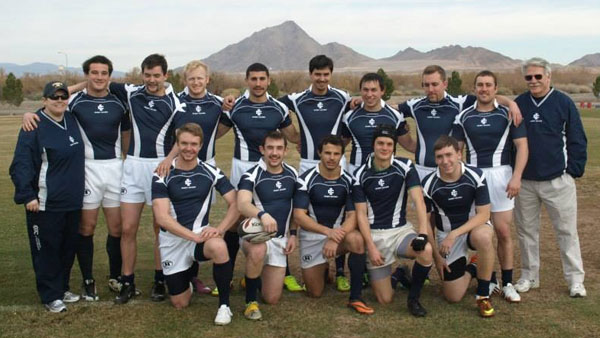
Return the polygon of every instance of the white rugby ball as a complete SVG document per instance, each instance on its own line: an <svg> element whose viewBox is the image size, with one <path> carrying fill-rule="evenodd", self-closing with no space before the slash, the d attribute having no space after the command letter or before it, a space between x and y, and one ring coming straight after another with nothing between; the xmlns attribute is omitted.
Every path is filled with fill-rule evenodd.
<svg viewBox="0 0 600 338"><path fill-rule="evenodd" d="M276 236L276 231L272 232L268 232L264 231L262 223L258 218L253 217L244 219L239 225L238 230L239 237L252 243L262 243L267 241Z"/></svg>

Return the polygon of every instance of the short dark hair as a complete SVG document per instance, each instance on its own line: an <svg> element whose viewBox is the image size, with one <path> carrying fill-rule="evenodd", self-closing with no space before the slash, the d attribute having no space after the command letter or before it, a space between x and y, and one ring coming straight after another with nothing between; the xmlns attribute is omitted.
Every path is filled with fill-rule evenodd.
<svg viewBox="0 0 600 338"><path fill-rule="evenodd" d="M264 137L261 144L264 148L267 139L271 139L278 140L283 139L284 141L284 146L287 147L287 140L285 136L281 131L277 130L271 130L273 131L269 131Z"/></svg>
<svg viewBox="0 0 600 338"><path fill-rule="evenodd" d="M325 55L317 55L310 60L309 65L309 72L312 73L315 69L319 69L328 68L332 73L334 68L333 61L333 60Z"/></svg>
<svg viewBox="0 0 600 338"><path fill-rule="evenodd" d="M83 70L84 74L88 75L89 73L90 65L94 63L104 64L108 66L109 75L111 75L113 71L113 66L111 61L106 57L102 55L96 55L86 60L82 65Z"/></svg>
<svg viewBox="0 0 600 338"><path fill-rule="evenodd" d="M153 68L160 65L163 75L167 74L168 69L168 65L166 59L163 55L159 54L151 54L144 59L141 65L141 69L142 73L143 73L145 69L149 69Z"/></svg>
<svg viewBox="0 0 600 338"><path fill-rule="evenodd" d="M434 152L449 146L453 147L455 151L459 152L459 144L456 138L446 135L441 135L436 141L434 144Z"/></svg>
<svg viewBox="0 0 600 338"><path fill-rule="evenodd" d="M318 152L321 153L323 149L324 145L330 144L341 147L341 151L343 155L345 151L345 146L343 141L341 137L337 135L326 135L321 141L318 146Z"/></svg>
<svg viewBox="0 0 600 338"><path fill-rule="evenodd" d="M374 149L375 142L378 137L387 137L392 139L394 143L394 152L395 154L397 139L397 132L396 128L392 125L386 124L377 124L373 132L372 141L372 146Z"/></svg>
<svg viewBox="0 0 600 338"><path fill-rule="evenodd" d="M488 76L493 78L494 81L494 85L497 86L497 77L492 71L488 70L484 70L482 71L481 71L475 76L474 81L474 85L476 85L478 76L479 77Z"/></svg>
<svg viewBox="0 0 600 338"><path fill-rule="evenodd" d="M203 143L203 132L201 126L196 123L187 123L182 126L176 130L176 142L180 141L179 140L180 135L185 132L192 134L194 136L200 137L200 143Z"/></svg>
<svg viewBox="0 0 600 338"><path fill-rule="evenodd" d="M246 79L248 79L250 72L266 72L268 78L270 76L268 68L263 64L261 63L252 63L246 70Z"/></svg>
<svg viewBox="0 0 600 338"><path fill-rule="evenodd" d="M384 80L383 79L379 74L375 73L368 73L364 75L363 75L360 81L359 86L359 90L363 88L362 87L363 83L368 82L378 82L379 86L382 91L385 90Z"/></svg>
<svg viewBox="0 0 600 338"><path fill-rule="evenodd" d="M422 77L424 75L428 75L436 73L440 74L441 79L442 81L446 81L446 73L444 69L441 66L437 65L430 65L426 67L425 68L422 73Z"/></svg>

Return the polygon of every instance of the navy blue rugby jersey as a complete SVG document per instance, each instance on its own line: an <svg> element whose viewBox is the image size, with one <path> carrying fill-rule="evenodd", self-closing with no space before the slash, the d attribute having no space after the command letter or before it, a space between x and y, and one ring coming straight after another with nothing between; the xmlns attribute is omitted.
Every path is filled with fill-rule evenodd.
<svg viewBox="0 0 600 338"><path fill-rule="evenodd" d="M453 128L453 124L457 115L466 107L472 105L476 99L473 95L453 97L445 92L443 100L436 102L431 102L427 97L415 98L399 104L398 109L406 118L410 117L414 119L416 124L417 144L415 159L416 164L431 168L436 167L433 148L435 141L442 135L451 135Z"/></svg>
<svg viewBox="0 0 600 338"><path fill-rule="evenodd" d="M254 103L249 100L249 93L247 90L242 96L238 98L230 112L225 112L225 117L220 121L224 124L235 129L235 142L234 157L240 160L257 162L262 156L259 149L265 135L270 131L284 128L292 124L287 106L274 98L267 94L267 101L262 103Z"/></svg>
<svg viewBox="0 0 600 338"><path fill-rule="evenodd" d="M389 168L376 172L371 160L359 167L354 174L353 199L354 203L367 203L367 216L371 229L387 229L394 228L406 225L406 207L408 190L414 187L420 188L420 184L418 174L412 162L408 159L399 157L395 158L392 157Z"/></svg>
<svg viewBox="0 0 600 338"><path fill-rule="evenodd" d="M325 178L320 174L319 165L305 172L299 177L296 185L297 189L294 198L294 208L303 209L308 210L308 215L321 225L331 228L339 227L343 222L345 218L345 212L354 210L354 205L352 199L352 178L350 174L343 171L340 177L334 180L329 180Z"/></svg>
<svg viewBox="0 0 600 338"><path fill-rule="evenodd" d="M457 116L453 130L453 136L462 141L466 141L467 147L467 164L480 168L486 168L495 167L512 164L513 142L514 139L526 137L526 133L525 124L522 123L516 128L509 118L508 107L498 105L495 101L495 109L488 112L481 112L477 110L477 101L475 104L465 109Z"/></svg>
<svg viewBox="0 0 600 338"><path fill-rule="evenodd" d="M131 129L131 124L129 118L129 113L123 102L115 95L111 93L103 97L95 97L87 94L86 89L73 95L72 95L69 101L69 109L77 119L85 147L85 158L100 160L120 158L122 153L121 144L121 132Z"/></svg>
<svg viewBox="0 0 600 338"><path fill-rule="evenodd" d="M339 135L341 120L350 100L350 96L344 91L329 86L326 95L317 95L312 92L312 84L308 89L302 92L288 95L278 99L283 103L291 110L295 112L298 118L301 136L301 147L300 156L302 159L315 160L319 160L318 150L318 146L322 139L329 135Z"/></svg>
<svg viewBox="0 0 600 338"><path fill-rule="evenodd" d="M222 108L223 98L208 92L201 98L193 98L189 95L186 87L184 91L178 94L181 102L185 104L185 111L179 111L174 115L171 131L168 133L174 133L176 129L187 123L195 123L201 126L203 133L203 144L198 155L200 160L205 161L213 159L215 155L215 147L216 135L219 122L222 118L223 114Z"/></svg>
<svg viewBox="0 0 600 338"><path fill-rule="evenodd" d="M128 155L145 158L161 158L166 156L171 150L173 143L172 134L167 133L176 111L183 111L185 107L173 91L173 87L168 85L164 96L157 96L146 93L145 86L140 86L129 84L111 83L109 88L111 92L115 93L120 99L126 102L130 111L132 130Z"/></svg>
<svg viewBox="0 0 600 338"><path fill-rule="evenodd" d="M364 102L361 106L344 114L342 121L343 122L342 131L342 136L346 138L351 138L352 142L352 147L350 163L356 166L364 164L367 157L373 150L372 145L372 139L374 130L377 125L384 124L390 125L396 127L398 137L407 133L405 126L406 123L403 115L389 105L385 104L379 112L369 112L364 109Z"/></svg>
<svg viewBox="0 0 600 338"><path fill-rule="evenodd" d="M476 214L476 206L481 206L490 204L490 199L486 180L481 170L475 167L469 166L461 162L462 170L462 175L456 182L446 182L442 180L438 169L425 177L422 182L426 204L429 212L435 212L435 225L440 231L449 232L461 226Z"/></svg>
<svg viewBox="0 0 600 338"><path fill-rule="evenodd" d="M77 122L71 113L65 112L63 119L60 123L54 120L40 109L35 113L40 119L37 129L28 132L20 130L13 160L9 170L15 189L14 201L18 204L25 204L37 198L39 199L39 210L56 212L77 210L81 208L83 203L84 183L84 145Z"/></svg>
<svg viewBox="0 0 600 338"><path fill-rule="evenodd" d="M277 174L273 174L267 171L266 165L261 158L256 165L242 175L238 186L238 190L247 190L253 193L252 203L259 209L263 210L271 215L277 222L278 228L277 237L286 236L291 218L293 203L293 199L295 192L295 186L298 176L296 170L283 162L283 171Z"/></svg>
<svg viewBox="0 0 600 338"><path fill-rule="evenodd" d="M213 190L213 186L223 196L234 188L227 178L221 170L202 161L198 161L198 165L194 169L187 171L172 167L167 176L163 177L154 174L152 186L152 199L169 198L171 206L171 216L183 226L193 231L198 231L201 227L209 225L209 216L211 205Z"/></svg>

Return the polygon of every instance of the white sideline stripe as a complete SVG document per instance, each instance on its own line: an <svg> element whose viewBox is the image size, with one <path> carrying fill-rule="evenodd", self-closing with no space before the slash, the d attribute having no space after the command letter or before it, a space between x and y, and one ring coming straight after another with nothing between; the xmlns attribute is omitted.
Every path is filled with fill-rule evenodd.
<svg viewBox="0 0 600 338"><path fill-rule="evenodd" d="M83 307L114 307L127 306L130 304L150 304L148 303L157 304L149 299L134 299L130 300L127 304L115 304L112 299L105 301L89 301L81 300L75 303L65 303L68 309L67 314L71 308L72 309ZM40 311L47 312L43 304L40 303L35 305L6 305L0 306L0 313L16 312L35 311Z"/></svg>

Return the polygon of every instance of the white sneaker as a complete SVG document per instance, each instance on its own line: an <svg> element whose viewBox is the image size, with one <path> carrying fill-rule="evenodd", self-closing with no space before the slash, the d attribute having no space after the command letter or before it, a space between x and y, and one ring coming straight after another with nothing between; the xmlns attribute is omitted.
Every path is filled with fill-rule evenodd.
<svg viewBox="0 0 600 338"><path fill-rule="evenodd" d="M533 280L519 279L517 283L514 286L516 290L520 293L525 293L529 291L531 289L539 288L539 281L537 280Z"/></svg>
<svg viewBox="0 0 600 338"><path fill-rule="evenodd" d="M59 299L57 299L47 304L44 304L45 308L50 312L54 313L58 313L67 311L67 308L63 301Z"/></svg>
<svg viewBox="0 0 600 338"><path fill-rule="evenodd" d="M494 294L500 294L501 291L500 288L499 284L498 284L494 282L490 281L489 288L489 297L490 297Z"/></svg>
<svg viewBox="0 0 600 338"><path fill-rule="evenodd" d="M504 297L508 302L513 303L518 303L522 300L520 296L513 285L511 283L507 283L502 289L502 293Z"/></svg>
<svg viewBox="0 0 600 338"><path fill-rule="evenodd" d="M216 316L214 321L215 325L226 325L230 323L233 315L230 309L227 305L223 304L219 308Z"/></svg>
<svg viewBox="0 0 600 338"><path fill-rule="evenodd" d="M65 303L74 303L79 301L80 300L80 296L76 294L69 291L67 291L64 293L63 300Z"/></svg>
<svg viewBox="0 0 600 338"><path fill-rule="evenodd" d="M570 297L576 298L581 297L586 297L587 294L584 285L581 283L576 283L572 285L570 289Z"/></svg>

